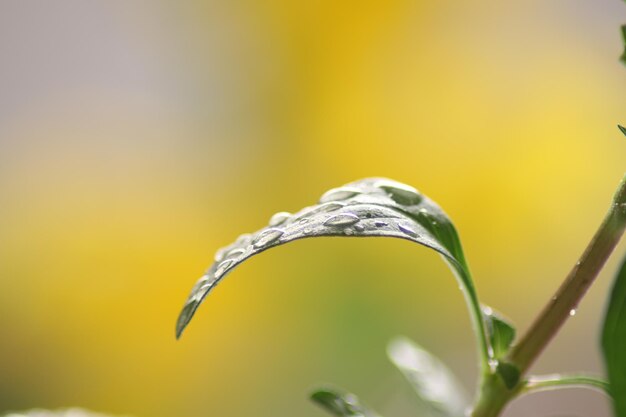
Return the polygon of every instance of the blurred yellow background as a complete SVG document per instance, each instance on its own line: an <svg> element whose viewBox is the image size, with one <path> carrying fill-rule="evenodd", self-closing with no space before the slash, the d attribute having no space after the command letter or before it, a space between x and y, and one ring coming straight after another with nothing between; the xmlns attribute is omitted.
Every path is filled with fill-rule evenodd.
<svg viewBox="0 0 626 417"><path fill-rule="evenodd" d="M626 122L626 68L617 61L622 49L618 26L626 20L626 9L620 0L530 2L472 1L444 2L283 1L183 2L149 1L5 0L0 5L0 411L80 406L104 412L144 417L325 416L307 400L307 393L320 383L331 383L352 391L388 417L415 415L418 406L408 386L385 357L385 345L394 335L405 334L437 354L456 371L471 393L476 370L474 346L462 297L449 271L432 252L403 241L345 239L307 240L270 251L239 267L206 301L180 341L174 339L174 321L192 285L210 263L215 250L244 232L258 229L275 211L294 211L317 200L324 190L366 176L387 176L413 185L439 203L457 224L481 298L525 328L568 271L601 220L616 184L626 169L626 140L614 125ZM538 372L602 369L597 340L604 300L622 246L574 317L534 368ZM513 404L506 416L563 415L608 416L607 401L596 393L571 392L538 394Z"/></svg>

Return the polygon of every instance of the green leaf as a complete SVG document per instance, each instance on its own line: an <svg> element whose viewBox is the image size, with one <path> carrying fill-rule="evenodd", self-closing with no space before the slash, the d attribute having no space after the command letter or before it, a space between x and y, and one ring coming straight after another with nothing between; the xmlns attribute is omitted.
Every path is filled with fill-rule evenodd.
<svg viewBox="0 0 626 417"><path fill-rule="evenodd" d="M617 417L626 417L626 257L622 262L621 267L616 277L611 293L607 311L605 316L602 337L602 348L611 392L613 396L614 409Z"/></svg>
<svg viewBox="0 0 626 417"><path fill-rule="evenodd" d="M503 361L497 361L496 372L500 377L504 383L506 387L510 390L516 387L516 386L520 380L521 373L518 367L510 363Z"/></svg>
<svg viewBox="0 0 626 417"><path fill-rule="evenodd" d="M626 128L620 125L618 125L618 127L623 134L626 135Z"/></svg>
<svg viewBox="0 0 626 417"><path fill-rule="evenodd" d="M320 389L311 394L311 399L320 406L332 414L339 417L347 416L360 417L378 417L378 414L364 406L354 394L347 393L336 389Z"/></svg>
<svg viewBox="0 0 626 417"><path fill-rule="evenodd" d="M506 356L515 338L516 332L515 328L508 319L504 318L500 313L495 312L492 308L483 305L482 309L487 335L493 350L493 358L497 360Z"/></svg>
<svg viewBox="0 0 626 417"><path fill-rule="evenodd" d="M454 375L440 360L416 344L405 338L398 338L389 345L387 350L389 358L402 373L412 386L420 399L435 411L448 417L464 416L469 402L463 388Z"/></svg>
<svg viewBox="0 0 626 417"><path fill-rule="evenodd" d="M463 290L474 324L479 339L483 369L486 368L488 348L479 305L469 270L466 263L457 233L451 221L438 205L412 187L385 178L367 178L326 192L316 205L305 208L292 215L284 212L278 213L271 218L268 226L252 234L242 235L231 245L217 252L214 263L195 285L177 321L176 334L179 337L206 296L228 273L245 260L272 247L300 239L324 236L378 237L392 237L406 239L428 247L441 254L453 270Z"/></svg>

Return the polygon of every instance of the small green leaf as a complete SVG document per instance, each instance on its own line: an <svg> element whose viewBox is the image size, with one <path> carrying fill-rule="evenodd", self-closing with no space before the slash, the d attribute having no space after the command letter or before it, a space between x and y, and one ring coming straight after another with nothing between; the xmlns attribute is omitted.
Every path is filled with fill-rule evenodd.
<svg viewBox="0 0 626 417"><path fill-rule="evenodd" d="M520 379L521 373L519 369L514 365L510 363L502 361L498 361L496 369L496 373L500 376L504 383L506 387L510 390L516 387Z"/></svg>
<svg viewBox="0 0 626 417"><path fill-rule="evenodd" d="M348 393L335 389L321 389L312 393L311 400L332 414L339 417L349 416L356 417L378 417L378 414L361 404L358 398L353 394Z"/></svg>
<svg viewBox="0 0 626 417"><path fill-rule="evenodd" d="M515 328L508 319L504 318L500 313L496 312L491 308L483 305L482 310L486 328L487 335L493 350L493 359L500 359L505 357L508 352L511 345L515 338L516 332Z"/></svg>
<svg viewBox="0 0 626 417"><path fill-rule="evenodd" d="M420 399L437 412L449 417L463 416L469 403L467 396L453 373L437 358L416 344L405 338L398 338L389 345L387 350L389 358L402 373L412 386Z"/></svg>
<svg viewBox="0 0 626 417"><path fill-rule="evenodd" d="M618 127L623 134L626 135L626 128L620 125L618 125Z"/></svg>
<svg viewBox="0 0 626 417"><path fill-rule="evenodd" d="M278 213L271 218L268 226L250 235L243 235L233 244L217 252L215 262L194 286L177 321L175 334L179 337L208 293L231 271L245 260L270 248L299 239L326 236L377 237L390 237L406 239L430 248L441 254L453 270L463 289L479 341L483 368L487 367L488 349L480 308L475 290L456 230L450 220L437 204L410 186L384 178L367 178L326 192L320 199L318 204L301 210L293 215L283 212Z"/></svg>
<svg viewBox="0 0 626 417"><path fill-rule="evenodd" d="M613 396L614 409L617 417L626 417L626 257L622 262L621 267L617 275L611 291L610 299L604 321L602 336L602 348L611 392Z"/></svg>

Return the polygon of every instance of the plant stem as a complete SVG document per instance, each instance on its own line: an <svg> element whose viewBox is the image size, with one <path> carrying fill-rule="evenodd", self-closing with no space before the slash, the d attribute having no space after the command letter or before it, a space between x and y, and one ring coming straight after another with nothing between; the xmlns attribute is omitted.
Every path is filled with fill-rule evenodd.
<svg viewBox="0 0 626 417"><path fill-rule="evenodd" d="M520 391L520 395L531 393L564 388L581 387L599 390L609 395L609 386L608 382L597 377L583 374L567 375L561 375L557 374L537 377L530 377L526 382Z"/></svg>
<svg viewBox="0 0 626 417"><path fill-rule="evenodd" d="M626 176L624 176L617 189L611 206L600 227L578 261L555 294L544 308L525 334L512 349L505 361L514 365L519 369L521 377L525 374L534 361L556 334L564 323L576 310L579 303L595 279L619 241L626 227ZM498 417L510 400L520 393L524 386L522 382L511 390L507 389L498 375L493 374L483 380L475 407L471 414L472 417Z"/></svg>
<svg viewBox="0 0 626 417"><path fill-rule="evenodd" d="M508 361L517 366L522 375L526 372L545 347L552 339L567 319L576 312L579 303L595 279L619 241L626 227L626 175L622 180L615 194L612 205L598 230L580 258L557 291L544 308L517 345L512 348Z"/></svg>

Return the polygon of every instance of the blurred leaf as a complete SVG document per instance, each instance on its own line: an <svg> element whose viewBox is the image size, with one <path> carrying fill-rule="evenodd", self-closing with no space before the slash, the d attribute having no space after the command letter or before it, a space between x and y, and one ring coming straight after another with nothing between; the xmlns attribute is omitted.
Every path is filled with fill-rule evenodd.
<svg viewBox="0 0 626 417"><path fill-rule="evenodd" d="M394 181L382 178L367 178L326 192L320 199L318 204L304 209L292 215L284 212L278 213L270 219L269 226L249 235L241 235L235 243L218 251L214 263L195 285L177 321L176 334L178 338L206 296L228 273L245 260L272 247L299 239L319 236L390 237L407 239L430 248L441 254L454 271L462 287L480 337L486 362L486 346L480 309L471 278L456 231L450 220L437 204L411 187Z"/></svg>
<svg viewBox="0 0 626 417"><path fill-rule="evenodd" d="M336 416L375 417L379 415L360 403L359 399L353 394L347 393L334 389L321 389L316 391L311 395L311 399L320 406Z"/></svg>
<svg viewBox="0 0 626 417"><path fill-rule="evenodd" d="M510 363L503 361L498 361L496 369L496 373L500 376L506 387L510 390L514 388L518 383L520 379L521 373L518 367Z"/></svg>
<svg viewBox="0 0 626 417"><path fill-rule="evenodd" d="M110 415L98 413L79 408L69 408L65 409L53 410L37 409L33 409L17 412L12 412L1 415L4 417L110 417Z"/></svg>
<svg viewBox="0 0 626 417"><path fill-rule="evenodd" d="M398 338L388 345L388 356L413 387L419 398L437 412L449 417L463 416L469 403L467 396L453 373L437 358L407 338Z"/></svg>
<svg viewBox="0 0 626 417"><path fill-rule="evenodd" d="M602 337L602 345L604 357L610 388L613 398L615 412L617 417L626 417L626 257L622 262L621 266L614 283L611 293L607 311L605 316Z"/></svg>
<svg viewBox="0 0 626 417"><path fill-rule="evenodd" d="M491 308L483 305L482 310L486 328L487 335L490 341L491 346L493 350L493 358L498 359L502 358L507 354L510 347L515 338L516 332L515 328L508 319L506 319L500 314L496 312Z"/></svg>
<svg viewBox="0 0 626 417"><path fill-rule="evenodd" d="M530 376L521 389L520 393L523 394L537 392L560 389L573 388L586 388L600 391L610 396L610 388L608 382L596 376L583 374L554 374L552 375Z"/></svg>
<svg viewBox="0 0 626 417"><path fill-rule="evenodd" d="M618 125L618 127L623 134L626 135L626 128L620 125Z"/></svg>

